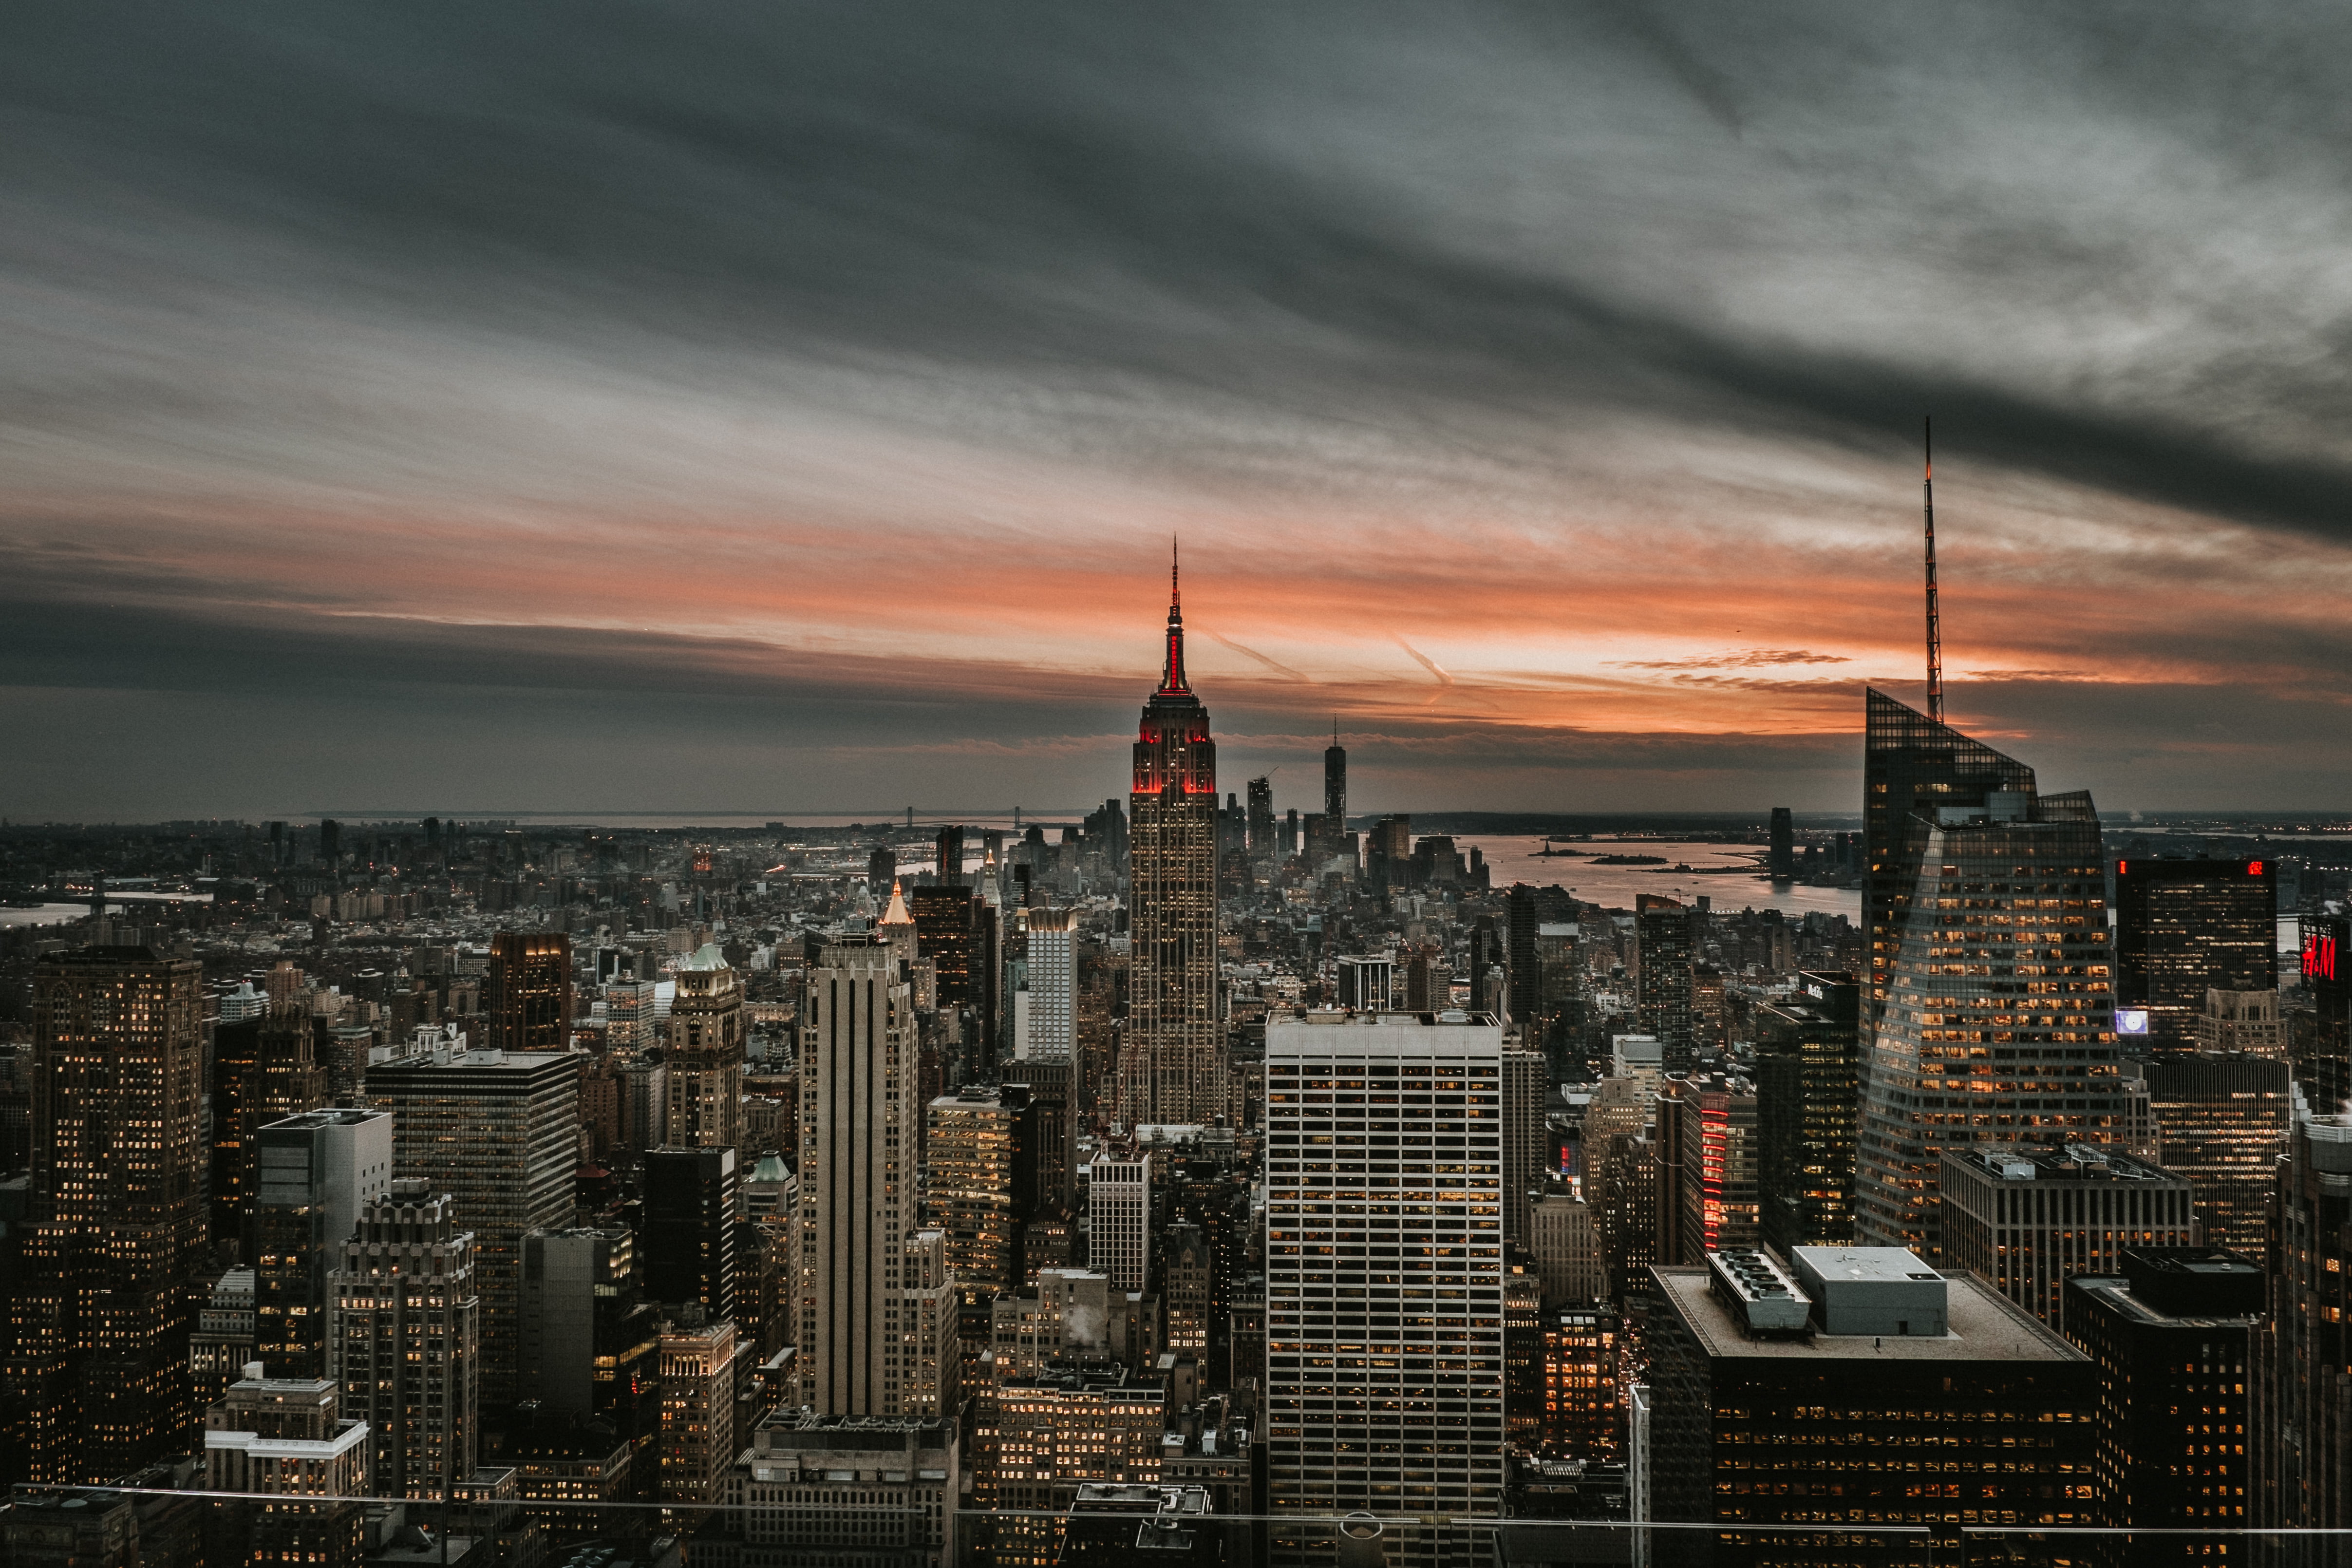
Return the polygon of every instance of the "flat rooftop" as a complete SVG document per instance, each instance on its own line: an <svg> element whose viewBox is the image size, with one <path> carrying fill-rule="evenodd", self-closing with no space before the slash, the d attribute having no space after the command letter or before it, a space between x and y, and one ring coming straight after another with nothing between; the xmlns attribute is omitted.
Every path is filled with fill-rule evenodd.
<svg viewBox="0 0 2352 1568"><path fill-rule="evenodd" d="M1796 1360L1843 1359L1926 1362L2082 1362L2088 1359L2064 1339L1969 1273L1946 1275L1948 1332L1942 1337L1814 1334L1811 1339L1749 1339L1740 1320L1714 1295L1706 1267L1655 1266L1652 1271L1668 1302L1677 1310L1711 1355L1722 1359Z"/></svg>
<svg viewBox="0 0 2352 1568"><path fill-rule="evenodd" d="M1870 1282L1904 1283L1944 1278L1908 1248L1819 1246L1792 1248L1788 1261L1794 1271L1801 1258L1827 1281L1848 1279Z"/></svg>

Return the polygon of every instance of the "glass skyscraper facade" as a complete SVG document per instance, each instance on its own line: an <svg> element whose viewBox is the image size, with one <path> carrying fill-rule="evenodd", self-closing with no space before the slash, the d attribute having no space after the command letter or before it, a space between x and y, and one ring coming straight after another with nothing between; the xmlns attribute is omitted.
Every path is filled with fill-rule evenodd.
<svg viewBox="0 0 2352 1568"><path fill-rule="evenodd" d="M2209 990L2263 991L2277 984L2275 862L2266 859L2158 859L2127 857L2116 864L2116 985L2120 1033L2141 1035L2152 1047L2189 1044Z"/></svg>
<svg viewBox="0 0 2352 1568"><path fill-rule="evenodd" d="M2113 967L2106 915L2105 859L2095 810L2087 793L2039 795L2030 769L1872 691L1866 773L1872 984L1864 1010L1871 1026L1858 1159L1857 1238L1865 1245L1905 1246L1937 1256L1937 1174L1942 1154L1980 1142L2105 1142L2124 1137L2128 1109L2113 1026Z"/></svg>

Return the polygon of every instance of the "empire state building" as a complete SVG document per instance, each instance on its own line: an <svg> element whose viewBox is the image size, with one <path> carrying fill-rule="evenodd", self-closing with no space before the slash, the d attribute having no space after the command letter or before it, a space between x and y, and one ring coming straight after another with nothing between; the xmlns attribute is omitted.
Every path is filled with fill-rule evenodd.
<svg viewBox="0 0 2352 1568"><path fill-rule="evenodd" d="M1185 680L1181 600L1172 565L1163 679L1142 710L1130 796L1129 984L1128 1026L1121 1075L1121 1104L1129 1123L1210 1123L1224 1109L1221 1070L1223 1031L1217 992L1216 779L1208 714Z"/></svg>

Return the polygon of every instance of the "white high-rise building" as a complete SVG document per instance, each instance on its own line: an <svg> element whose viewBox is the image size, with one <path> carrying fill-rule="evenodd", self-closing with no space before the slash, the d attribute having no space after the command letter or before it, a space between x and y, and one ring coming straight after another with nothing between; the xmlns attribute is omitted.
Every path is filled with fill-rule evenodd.
<svg viewBox="0 0 2352 1568"><path fill-rule="evenodd" d="M1076 1055L1076 914L1072 910L1038 908L1026 911L1027 946L1026 989L1016 996L1015 1057L1022 1060L1071 1061Z"/></svg>
<svg viewBox="0 0 2352 1568"><path fill-rule="evenodd" d="M1111 1279L1121 1290L1144 1290L1150 1259L1150 1210L1151 1154L1149 1150L1105 1151L1091 1162L1088 1186L1088 1267Z"/></svg>
<svg viewBox="0 0 2352 1568"><path fill-rule="evenodd" d="M1486 1561L1481 1533L1469 1528L1406 1524L1413 1515L1499 1516L1504 1486L1503 1030L1499 1025L1405 1014L1347 1015L1330 1012L1267 1026L1266 1428L1271 1512L1327 1516L1363 1510L1387 1517L1390 1568L1426 1568ZM1328 1560L1329 1536L1321 1524L1287 1531L1276 1524L1276 1560Z"/></svg>
<svg viewBox="0 0 2352 1568"><path fill-rule="evenodd" d="M910 994L891 946L846 943L827 947L807 975L802 1034L798 1200L791 1263L799 1404L823 1415L902 1416L908 1400L926 1397L917 1384L919 1351L900 1319L907 1294L905 1243L916 1214L918 1099L915 1025Z"/></svg>

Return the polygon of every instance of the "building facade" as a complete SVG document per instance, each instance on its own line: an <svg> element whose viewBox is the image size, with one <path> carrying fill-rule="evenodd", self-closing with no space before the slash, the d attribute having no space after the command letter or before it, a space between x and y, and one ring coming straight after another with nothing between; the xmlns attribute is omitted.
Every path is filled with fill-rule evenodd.
<svg viewBox="0 0 2352 1568"><path fill-rule="evenodd" d="M366 1425L372 1451L369 1465L378 1496L441 1500L474 1474L480 1436L480 1301L477 1291L473 1237L458 1226L454 1201L418 1179L395 1179L390 1190L367 1205L329 1280L328 1376L341 1388L341 1415Z"/></svg>
<svg viewBox="0 0 2352 1568"><path fill-rule="evenodd" d="M1120 1106L1129 1123L1210 1123L1223 1107L1223 1061L1224 1038L1218 983L1217 796L1214 750L1207 710L1186 682L1181 603L1171 590L1162 681L1145 705L1135 746L1129 806L1129 1008L1120 1078Z"/></svg>
<svg viewBox="0 0 2352 1568"><path fill-rule="evenodd" d="M741 1149L744 1046L742 983L714 943L705 943L679 967L676 976L676 991L666 1026L666 1125L663 1142L667 1146Z"/></svg>
<svg viewBox="0 0 2352 1568"><path fill-rule="evenodd" d="M389 1189L394 1164L393 1117L374 1110L309 1110L256 1129L257 1176L253 1220L257 1354L274 1378L313 1378L324 1373L328 1278L355 1230L365 1205Z"/></svg>
<svg viewBox="0 0 2352 1568"><path fill-rule="evenodd" d="M56 1484L100 1482L131 1473L179 1447L196 1422L186 1376L190 1286L208 1233L205 1180L210 1153L203 1136L203 971L195 961L163 957L145 947L90 947L45 957L35 966L27 1228L10 1302L15 1345L3 1369L7 1441L26 1480Z"/></svg>
<svg viewBox="0 0 2352 1568"><path fill-rule="evenodd" d="M2166 1051L2140 1064L2153 1114L2161 1128L2163 1164L2191 1181L2201 1241L2260 1257L2270 1237L2269 1209L2277 1160L2286 1151L2292 1124L2293 1086L2285 1058L2239 1052Z"/></svg>
<svg viewBox="0 0 2352 1568"><path fill-rule="evenodd" d="M1785 1255L1790 1247L1853 1241L1857 1123L1861 1093L1860 991L1852 975L1841 973L1799 973L1795 997L1759 1008L1756 1079L1761 1233L1764 1244Z"/></svg>
<svg viewBox="0 0 2352 1568"><path fill-rule="evenodd" d="M899 1320L904 1291L905 1239L915 1226L917 1163L916 1035L910 996L890 946L842 944L825 948L806 981L801 1052L798 1213L793 1237L789 1298L796 1323L796 1403L822 1415L903 1415L909 1375Z"/></svg>
<svg viewBox="0 0 2352 1568"><path fill-rule="evenodd" d="M488 1037L478 1044L512 1052L562 1052L569 1049L573 1012L572 952L567 933L499 931L493 936L483 995L484 1024Z"/></svg>
<svg viewBox="0 0 2352 1568"><path fill-rule="evenodd" d="M1499 1513L1503 1489L1504 1397L1502 1027L1489 1022L1435 1023L1407 1015L1322 1015L1267 1026L1266 1393L1264 1408L1271 1512L1325 1515L1359 1510L1468 1518ZM1479 1549L1468 1527L1435 1526L1404 1531L1388 1555L1392 1567L1470 1562ZM1319 1532L1276 1527L1276 1558L1313 1552Z"/></svg>
<svg viewBox="0 0 2352 1568"><path fill-rule="evenodd" d="M2118 1012L2152 1047L2177 1047L2190 1043L2209 990L2256 992L2276 987L2276 868L2273 860L2161 859L2133 857L2117 860L2115 876L2116 921L2115 938L2116 1000Z"/></svg>
<svg viewBox="0 0 2352 1568"><path fill-rule="evenodd" d="M1940 1247L1938 1184L1943 1153L1986 1142L2123 1142L2134 1119L2112 1027L2112 980L2099 823L2089 797L1991 791L1979 804L1943 804L1902 837L1910 861L1887 919L1884 976L1864 1005L1875 1021L1866 1072L1857 1164L1856 1236L1866 1244L1916 1247L1933 1258Z"/></svg>
<svg viewBox="0 0 2352 1568"><path fill-rule="evenodd" d="M481 1298L480 1361L483 1398L493 1405L511 1402L515 1382L521 1237L530 1230L565 1226L573 1216L573 1179L578 1167L578 1083L581 1058L567 1053L465 1050L442 1044L426 1052L398 1058L369 1068L365 1090L374 1105L394 1113L395 1175L420 1180L452 1200L457 1225L473 1237L477 1289Z"/></svg>
<svg viewBox="0 0 2352 1568"><path fill-rule="evenodd" d="M2075 1274L2116 1274L2126 1248L2184 1247L2196 1240L2191 1185L2186 1177L2104 1146L2077 1144L2055 1150L2025 1145L1983 1146L1943 1156L1945 1268L1971 1271L2048 1325L2062 1328L2066 1279Z"/></svg>

